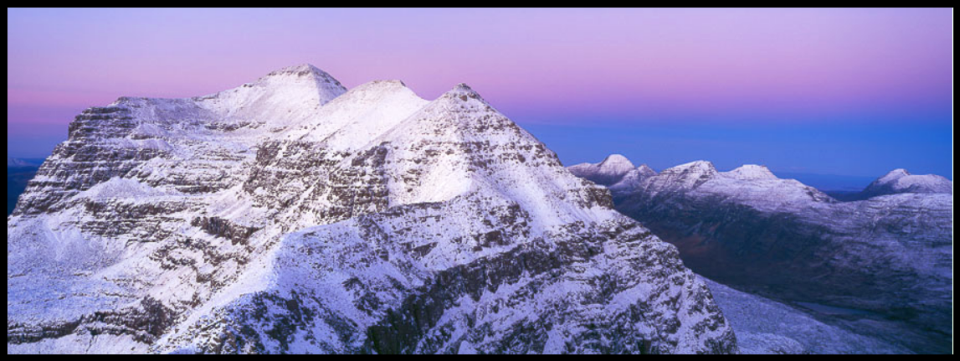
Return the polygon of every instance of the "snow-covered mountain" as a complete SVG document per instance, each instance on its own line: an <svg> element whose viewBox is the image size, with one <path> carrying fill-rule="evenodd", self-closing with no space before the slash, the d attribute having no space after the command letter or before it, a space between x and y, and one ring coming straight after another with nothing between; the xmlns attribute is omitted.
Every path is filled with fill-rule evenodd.
<svg viewBox="0 0 960 361"><path fill-rule="evenodd" d="M634 167L633 163L625 157L619 154L612 154L599 163L582 163L568 167L568 170L576 176L589 180L599 185L607 186L616 201L620 195L630 193L645 179L658 174L645 163L638 167Z"/></svg>
<svg viewBox="0 0 960 361"><path fill-rule="evenodd" d="M568 167L571 173L579 177L585 178L594 182L594 183L607 186L618 182L629 172L635 169L635 166L625 157L619 154L612 154L599 163L582 163Z"/></svg>
<svg viewBox="0 0 960 361"><path fill-rule="evenodd" d="M865 199L877 196L894 194L913 193L935 193L952 194L952 182L944 177L932 174L922 175L912 175L904 169L895 169L871 183L861 193L861 198Z"/></svg>
<svg viewBox="0 0 960 361"><path fill-rule="evenodd" d="M682 265L675 247L662 241L634 221L613 210L609 192L563 169L556 155L462 83L433 101L423 100L399 81L375 81L347 90L331 76L308 64L282 69L244 86L207 96L181 99L123 98L107 106L87 109L70 124L68 137L43 164L8 219L8 347L11 352L86 352L491 353L674 353L737 352L735 336L702 281Z"/></svg>
<svg viewBox="0 0 960 361"><path fill-rule="evenodd" d="M641 222L655 234L677 246L686 265L698 273L725 284L737 285L775 298L865 310L907 323L916 337L901 336L916 352L949 352L951 327L952 255L952 195L947 193L905 193L879 196L857 202L840 202L813 188L791 179L780 179L763 166L749 165L721 173L709 162L697 161L667 169L642 181L631 193L615 197L617 210Z"/></svg>

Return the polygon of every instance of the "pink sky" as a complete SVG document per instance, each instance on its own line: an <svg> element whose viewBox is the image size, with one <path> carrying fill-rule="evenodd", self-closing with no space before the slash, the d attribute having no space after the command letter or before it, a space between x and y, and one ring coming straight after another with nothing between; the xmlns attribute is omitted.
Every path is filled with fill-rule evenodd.
<svg viewBox="0 0 960 361"><path fill-rule="evenodd" d="M951 11L939 9L562 9L533 10L469 9L460 10L250 9L231 10L71 9L60 10L12 9L8 11L8 104L14 108L10 121L65 123L71 119L56 119L15 112L21 106L48 105L78 108L105 104L122 95L181 97L199 95L234 87L280 67L307 62L324 69L350 87L375 79L400 78L423 97L432 98L460 82L467 82L500 107L524 115L535 113L539 122L556 110L614 117L644 112L649 122L656 118L707 121L717 115L749 114L753 121L832 121L842 114L908 112L945 104L951 85Z"/></svg>
<svg viewBox="0 0 960 361"><path fill-rule="evenodd" d="M183 97L207 94L235 87L284 66L311 63L333 75L349 88L376 79L399 79L428 100L464 81L520 125L634 127L669 124L842 126L852 124L952 125L952 9L135 9L8 9L8 137L53 134L63 139L67 123L83 108L107 104L121 96Z"/></svg>

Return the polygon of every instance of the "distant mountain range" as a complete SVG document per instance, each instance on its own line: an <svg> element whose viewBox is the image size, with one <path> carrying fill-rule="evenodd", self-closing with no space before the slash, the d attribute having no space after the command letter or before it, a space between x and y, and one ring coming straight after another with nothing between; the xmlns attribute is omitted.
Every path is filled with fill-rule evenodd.
<svg viewBox="0 0 960 361"><path fill-rule="evenodd" d="M898 337L917 352L948 352L950 345L952 300L952 182L935 175L913 176L903 170L896 170L878 179L861 192L862 201L841 202L818 190L792 179L780 179L763 166L746 165L728 172L718 172L710 162L697 161L670 168L656 174L630 168L625 158L613 155L597 165L582 164L570 167L570 171L589 180L596 179L611 190L617 210L638 220L659 236L677 246L685 263L696 272L719 282L780 299L865 310L908 325L906 335L897 327ZM599 179L593 171L615 159L617 172L607 172Z"/></svg>
<svg viewBox="0 0 960 361"><path fill-rule="evenodd" d="M38 167L43 163L43 158L12 158L8 157L8 168L33 167Z"/></svg>

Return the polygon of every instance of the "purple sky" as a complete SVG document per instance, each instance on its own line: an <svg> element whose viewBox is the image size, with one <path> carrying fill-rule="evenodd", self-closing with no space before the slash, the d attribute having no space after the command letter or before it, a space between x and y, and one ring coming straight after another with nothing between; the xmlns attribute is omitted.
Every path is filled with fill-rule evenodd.
<svg viewBox="0 0 960 361"><path fill-rule="evenodd" d="M401 79L422 97L431 99L462 81L471 85L492 104L547 143L568 164L602 159L606 152L615 151L659 169L694 159L712 160L722 169L749 162L766 164L776 171L875 176L901 166L915 173L952 174L952 9L257 9L8 9L8 150L13 157L42 156L66 136L66 124L83 108L108 104L120 96L187 97L233 88L283 66L310 62L351 87L376 79Z"/></svg>

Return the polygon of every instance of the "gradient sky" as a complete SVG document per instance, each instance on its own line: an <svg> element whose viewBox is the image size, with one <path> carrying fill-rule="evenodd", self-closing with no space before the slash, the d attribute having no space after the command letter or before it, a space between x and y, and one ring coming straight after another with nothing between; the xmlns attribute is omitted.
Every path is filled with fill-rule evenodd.
<svg viewBox="0 0 960 361"><path fill-rule="evenodd" d="M43 157L66 136L67 124L84 108L108 104L120 96L188 97L232 88L285 66L309 62L330 73L349 88L375 79L400 79L421 96L430 100L461 82L468 83L493 105L556 151L565 164L600 161L609 153L619 153L659 170L696 159L712 160L722 171L746 163L765 164L774 171L875 177L899 167L918 174L935 173L952 178L952 9L228 9L8 9L8 153L14 157Z"/></svg>

